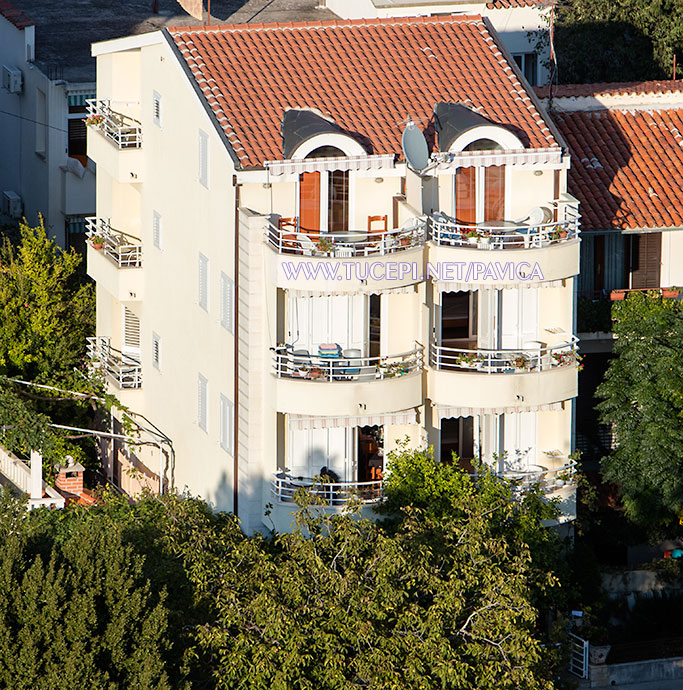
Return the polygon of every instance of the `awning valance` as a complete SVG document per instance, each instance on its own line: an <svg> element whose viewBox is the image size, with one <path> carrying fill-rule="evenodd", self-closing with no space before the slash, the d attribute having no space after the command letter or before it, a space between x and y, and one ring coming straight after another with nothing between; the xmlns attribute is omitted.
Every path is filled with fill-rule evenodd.
<svg viewBox="0 0 683 690"><path fill-rule="evenodd" d="M345 428L360 426L389 425L417 424L417 412L414 408L393 413L369 415L349 416L308 416L293 414L288 414L289 429L299 430L310 429Z"/></svg>
<svg viewBox="0 0 683 690"><path fill-rule="evenodd" d="M437 290L441 292L460 292L473 291L481 289L497 289L540 288L565 287L565 281L561 279L548 281L520 281L516 283L497 283L492 281L484 284L478 284L449 281L434 281Z"/></svg>
<svg viewBox="0 0 683 690"><path fill-rule="evenodd" d="M438 418L452 418L485 415L512 414L526 412L551 411L559 410L563 409L564 402L555 402L549 404L534 406L520 406L483 408L434 405L435 412Z"/></svg>
<svg viewBox="0 0 683 690"><path fill-rule="evenodd" d="M435 168L438 171L461 167L484 167L506 165L560 165L562 161L562 150L558 148L540 148L538 149L529 149L494 151L467 151L456 153L445 153L437 154L438 163Z"/></svg>
<svg viewBox="0 0 683 690"><path fill-rule="evenodd" d="M413 294L416 290L416 283L411 285L392 288L384 288L380 289L366 286L362 286L351 293L349 291L321 290L306 290L292 289L288 288L287 292L295 297L318 297L341 296L351 294Z"/></svg>
<svg viewBox="0 0 683 690"><path fill-rule="evenodd" d="M298 174L306 172L313 172L343 170L356 171L368 171L394 168L395 154L382 154L378 155L339 157L293 159L278 161L266 161L264 165L271 175L276 176L287 174Z"/></svg>

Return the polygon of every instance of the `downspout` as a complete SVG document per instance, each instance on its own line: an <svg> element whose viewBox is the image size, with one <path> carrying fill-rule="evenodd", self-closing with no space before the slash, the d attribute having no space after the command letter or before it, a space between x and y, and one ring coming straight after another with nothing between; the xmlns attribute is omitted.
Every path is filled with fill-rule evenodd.
<svg viewBox="0 0 683 690"><path fill-rule="evenodd" d="M234 270L234 386L233 395L234 399L233 440L233 513L237 518L239 495L238 478L239 462L238 458L239 438L239 358L239 308L239 297L240 293L239 284L239 226L240 186L237 182L237 176L233 175L233 185L235 189L235 208L234 225L235 229Z"/></svg>

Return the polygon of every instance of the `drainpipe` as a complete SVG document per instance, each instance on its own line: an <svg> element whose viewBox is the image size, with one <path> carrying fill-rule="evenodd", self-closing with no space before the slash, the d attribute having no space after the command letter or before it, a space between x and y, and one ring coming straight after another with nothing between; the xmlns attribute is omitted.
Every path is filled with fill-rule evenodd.
<svg viewBox="0 0 683 690"><path fill-rule="evenodd" d="M234 400L233 439L233 513L237 518L238 514L239 491L238 480L239 461L238 459L239 437L239 353L239 305L240 288L239 275L239 222L240 190L241 186L237 182L237 176L233 175L233 185L235 189L235 207L234 226L235 230L234 269L234 385L233 396Z"/></svg>

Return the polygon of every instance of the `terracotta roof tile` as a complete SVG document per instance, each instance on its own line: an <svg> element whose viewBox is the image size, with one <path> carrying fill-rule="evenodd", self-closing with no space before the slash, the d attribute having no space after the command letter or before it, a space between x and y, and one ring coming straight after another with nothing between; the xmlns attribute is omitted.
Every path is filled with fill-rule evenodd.
<svg viewBox="0 0 683 690"><path fill-rule="evenodd" d="M581 97L636 94L640 95L651 94L674 93L683 91L683 82L676 80L663 80L659 81L624 82L585 84L553 85L553 96L559 98ZM541 98L548 98L548 85L534 88L536 94Z"/></svg>
<svg viewBox="0 0 683 690"><path fill-rule="evenodd" d="M586 111L557 112L553 116L558 128L568 143L572 159L572 166L569 172L569 191L581 201L582 228L587 229L633 229L683 226L683 187L680 182L683 177L683 108L649 110L640 109L626 110L610 109Z"/></svg>
<svg viewBox="0 0 683 690"><path fill-rule="evenodd" d="M442 101L464 102L494 122L513 127L528 147L558 147L543 115L537 108L480 16L443 16L258 25L252 24L204 28L186 27L168 30L244 167L261 167L264 161L282 158L280 122L286 108L317 108L346 130L366 136L373 153L401 153L401 133L408 116L428 130L435 103Z"/></svg>
<svg viewBox="0 0 683 690"><path fill-rule="evenodd" d="M489 9L503 9L519 7L529 7L543 5L549 5L550 3L546 0L493 0L487 3L486 7Z"/></svg>
<svg viewBox="0 0 683 690"><path fill-rule="evenodd" d="M35 22L31 20L19 10L12 5L8 0L0 0L0 14L16 27L20 29L35 25Z"/></svg>

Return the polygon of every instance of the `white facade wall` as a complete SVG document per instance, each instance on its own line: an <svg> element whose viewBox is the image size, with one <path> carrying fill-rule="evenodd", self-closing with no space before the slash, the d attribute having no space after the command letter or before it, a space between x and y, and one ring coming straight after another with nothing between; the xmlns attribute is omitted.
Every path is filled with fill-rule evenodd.
<svg viewBox="0 0 683 690"><path fill-rule="evenodd" d="M94 84L69 84L62 80L49 79L34 63L36 26L19 29L0 15L0 64L18 68L22 72L23 88L20 94L13 94L0 87L0 149L3 153L0 168L0 193L9 189L20 195L23 202L23 212L29 223L36 224L39 213L43 215L50 235L55 237L58 244L65 246L65 216L84 216L93 213L95 205L95 176L93 163L84 169L78 161L67 157L67 129L68 93L78 89L94 89Z"/></svg>

